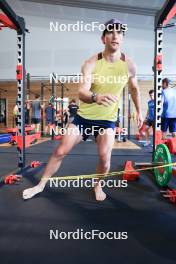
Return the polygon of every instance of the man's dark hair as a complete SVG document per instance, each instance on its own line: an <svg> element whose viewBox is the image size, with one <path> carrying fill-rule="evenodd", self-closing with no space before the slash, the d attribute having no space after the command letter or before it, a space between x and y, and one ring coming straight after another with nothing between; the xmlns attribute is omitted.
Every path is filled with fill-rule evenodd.
<svg viewBox="0 0 176 264"><path fill-rule="evenodd" d="M149 91L149 95L154 93L154 90L153 89Z"/></svg>
<svg viewBox="0 0 176 264"><path fill-rule="evenodd" d="M125 35L125 32L123 28L123 24L120 20L116 19L111 19L104 24L105 28L102 34L103 38L106 34L107 33L111 31L113 31L113 29L115 29L119 32L124 34L122 35Z"/></svg>
<svg viewBox="0 0 176 264"><path fill-rule="evenodd" d="M162 81L162 84L166 83L167 87L170 83L170 80L168 78L164 78Z"/></svg>
<svg viewBox="0 0 176 264"><path fill-rule="evenodd" d="M40 96L41 95L35 94L35 99L38 99Z"/></svg>
<svg viewBox="0 0 176 264"><path fill-rule="evenodd" d="M76 103L76 101L77 100L73 99L69 102L72 103Z"/></svg>
<svg viewBox="0 0 176 264"><path fill-rule="evenodd" d="M119 27L120 26L121 26L120 22L119 24L113 24L110 28L111 31L110 31L106 28L103 32L102 36L104 37L106 34L112 31L114 30L112 29L118 29ZM125 35L125 31L121 29L116 31L118 31L118 32L123 34L124 35Z"/></svg>

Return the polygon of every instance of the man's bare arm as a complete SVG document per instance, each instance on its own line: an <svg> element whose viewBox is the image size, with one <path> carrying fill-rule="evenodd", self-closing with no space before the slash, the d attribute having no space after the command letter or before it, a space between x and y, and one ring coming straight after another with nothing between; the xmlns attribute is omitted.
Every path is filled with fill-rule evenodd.
<svg viewBox="0 0 176 264"><path fill-rule="evenodd" d="M139 87L137 83L136 77L130 77L128 84L128 86L130 90L132 99L134 103L137 113L140 113L141 111L140 93Z"/></svg>
<svg viewBox="0 0 176 264"><path fill-rule="evenodd" d="M79 99L84 102L87 103L92 103L92 92L90 91L91 87L92 77L92 73L95 66L96 57L95 56L93 57L87 61L86 61L82 67L81 72L82 73L81 80L79 87Z"/></svg>
<svg viewBox="0 0 176 264"><path fill-rule="evenodd" d="M143 120L141 110L141 104L140 91L136 76L136 67L132 61L130 60L128 61L129 77L128 86L130 90L132 99L134 103L136 109L137 115L137 122L139 127L142 126Z"/></svg>

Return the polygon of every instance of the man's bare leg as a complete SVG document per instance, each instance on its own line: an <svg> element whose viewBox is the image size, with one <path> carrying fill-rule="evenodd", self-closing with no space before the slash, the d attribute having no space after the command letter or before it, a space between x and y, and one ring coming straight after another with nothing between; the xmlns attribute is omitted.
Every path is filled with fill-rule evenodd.
<svg viewBox="0 0 176 264"><path fill-rule="evenodd" d="M148 126L146 126L145 132L145 136L146 142L149 142L149 133L150 127Z"/></svg>
<svg viewBox="0 0 176 264"><path fill-rule="evenodd" d="M82 138L82 137L79 131L78 127L72 124L69 125L69 130L67 130L67 134L63 136L62 142L61 143L55 150L51 156L46 166L42 177L39 183L39 184L32 188L27 189L23 191L23 197L24 199L28 199L43 191L48 180L51 177L56 173L60 166L64 157L68 154L75 145L81 142ZM70 130L70 128L74 128L74 132Z"/></svg>
<svg viewBox="0 0 176 264"><path fill-rule="evenodd" d="M40 123L38 124L36 124L36 132L35 130L36 133L40 132Z"/></svg>
<svg viewBox="0 0 176 264"><path fill-rule="evenodd" d="M45 129L45 136L47 136L48 132L48 126L46 124Z"/></svg>
<svg viewBox="0 0 176 264"><path fill-rule="evenodd" d="M115 133L111 128L107 128L109 129L106 129L104 135L98 135L97 138L98 151L99 159L96 170L97 173L108 173L110 169L111 156L112 148L114 143L115 137ZM106 195L103 191L101 186L98 181L98 183L94 186L95 196L97 201L102 201L106 199Z"/></svg>
<svg viewBox="0 0 176 264"><path fill-rule="evenodd" d="M150 126L146 126L145 133L145 138L146 142L142 145L145 147L149 146L151 142L150 141L149 137L150 135L150 131L151 127Z"/></svg>
<svg viewBox="0 0 176 264"><path fill-rule="evenodd" d="M176 132L172 132L172 137L176 137Z"/></svg>
<svg viewBox="0 0 176 264"><path fill-rule="evenodd" d="M162 138L163 140L167 139L167 132L162 132Z"/></svg>

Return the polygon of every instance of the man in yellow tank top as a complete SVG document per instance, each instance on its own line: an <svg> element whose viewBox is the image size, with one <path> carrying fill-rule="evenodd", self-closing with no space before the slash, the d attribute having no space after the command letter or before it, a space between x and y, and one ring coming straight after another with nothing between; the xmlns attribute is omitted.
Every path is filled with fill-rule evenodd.
<svg viewBox="0 0 176 264"><path fill-rule="evenodd" d="M136 108L138 126L141 127L143 121L141 113L140 98L140 94L136 76L136 67L132 60L127 57L121 52L121 48L124 38L123 24L116 19L112 19L105 24L105 29L102 36L102 40L105 46L104 52L95 55L86 61L85 62L82 67L82 77L80 83L79 94L79 98L81 102L78 113L73 122L68 126L68 131L63 137L61 143L54 152L50 158L43 175L38 185L23 192L23 198L27 199L31 198L38 193L42 192L49 178L57 172L61 164L63 159L72 149L76 145L82 141L82 139L86 140L91 133L96 137L99 157L96 172L99 173L106 173L110 171L111 153L114 142L115 132L114 132L117 115L118 106L123 89L128 84L134 104ZM102 201L106 198L106 194L102 190L101 186L98 181L94 187L95 197L97 201Z"/></svg>

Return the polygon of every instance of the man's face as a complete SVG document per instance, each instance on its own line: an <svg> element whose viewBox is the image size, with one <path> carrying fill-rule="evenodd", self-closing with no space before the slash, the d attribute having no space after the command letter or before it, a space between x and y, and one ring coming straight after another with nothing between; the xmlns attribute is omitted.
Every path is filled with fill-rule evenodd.
<svg viewBox="0 0 176 264"><path fill-rule="evenodd" d="M105 45L105 46L109 51L114 52L118 50L122 45L124 37L122 32L121 32L114 30L112 31L107 31L105 35L105 36L102 37L102 40Z"/></svg>
<svg viewBox="0 0 176 264"><path fill-rule="evenodd" d="M151 93L150 96L151 100L154 100L154 93Z"/></svg>
<svg viewBox="0 0 176 264"><path fill-rule="evenodd" d="M163 82L162 84L162 88L165 89L168 87L166 82Z"/></svg>

